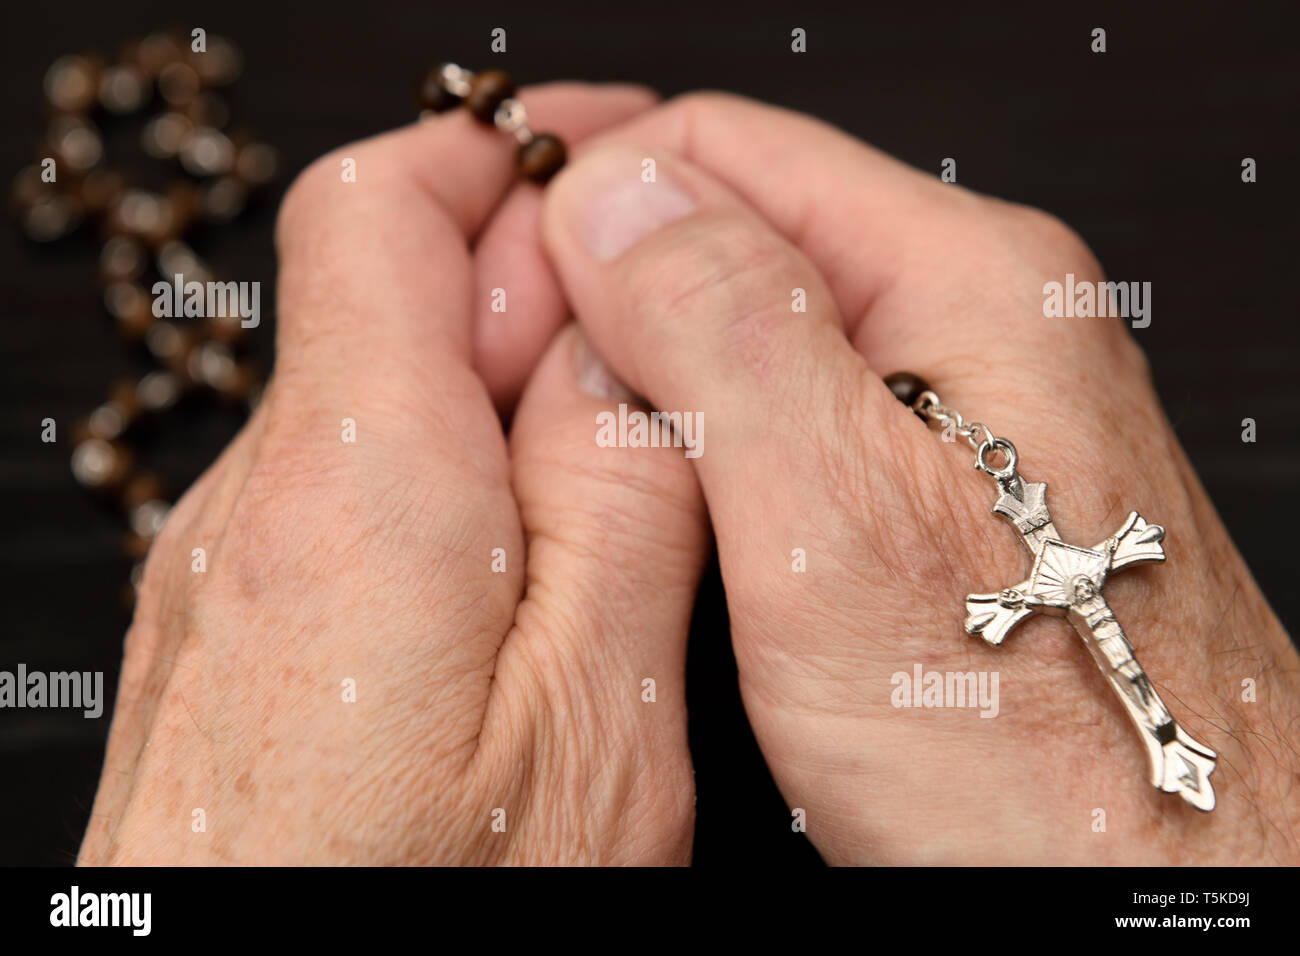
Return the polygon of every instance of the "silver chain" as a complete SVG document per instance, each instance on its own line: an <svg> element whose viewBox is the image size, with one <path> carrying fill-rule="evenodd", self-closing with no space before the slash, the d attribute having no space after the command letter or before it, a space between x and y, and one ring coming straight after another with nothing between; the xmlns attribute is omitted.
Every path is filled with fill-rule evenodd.
<svg viewBox="0 0 1300 956"><path fill-rule="evenodd" d="M1015 447L1009 440L996 436L986 424L977 421L966 422L961 413L942 403L937 394L931 390L925 390L916 400L914 410L944 431L950 427L958 435L966 439L975 452L975 467L1000 481L1009 481L1017 476L1018 456ZM987 460L989 453L997 451L1006 463L1000 468L992 467Z"/></svg>

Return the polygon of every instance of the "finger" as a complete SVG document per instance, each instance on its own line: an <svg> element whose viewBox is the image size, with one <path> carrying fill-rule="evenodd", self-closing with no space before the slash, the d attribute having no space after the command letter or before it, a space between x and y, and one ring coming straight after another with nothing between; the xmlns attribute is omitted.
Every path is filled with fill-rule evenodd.
<svg viewBox="0 0 1300 956"><path fill-rule="evenodd" d="M603 447L597 441L599 418L631 400L573 326L555 338L524 393L511 436L512 474L528 546L526 588L513 629L500 650L480 748L519 751L520 757L492 763L510 767L512 779L589 781L575 798L585 802L578 811L588 835L610 828L628 863L653 850L617 808L635 803L638 821L647 813L672 816L685 842L674 853L688 859L693 796L687 740L684 679L686 643L695 594L709 547L704 501L683 448L661 443L658 447Z"/></svg>
<svg viewBox="0 0 1300 956"><path fill-rule="evenodd" d="M509 192L480 235L473 251L477 281L475 331L475 366L502 414L510 414L528 377L559 328L568 320L569 311L538 239L542 191L527 183L517 183ZM558 133L565 141L572 156L580 153L585 139L653 106L658 97L643 87L610 85L593 88L575 85L570 97L528 104L532 126Z"/></svg>
<svg viewBox="0 0 1300 956"><path fill-rule="evenodd" d="M715 177L788 239L800 247L827 280L851 335L874 297L888 287L915 251L948 232L961 204L978 202L974 196L937 180L812 117L729 94L709 92L678 97L590 140L589 147L617 144L635 146L651 160L665 153L681 157Z"/></svg>
<svg viewBox="0 0 1300 956"><path fill-rule="evenodd" d="M1050 215L985 197L917 170L816 119L727 94L707 93L678 97L591 141L589 145L633 144L651 159L665 152L686 158L723 182L777 230L806 253L828 284L853 345L881 375L907 369L924 375L948 403L1034 445L1052 467L1064 473L1091 474L1091 446L1113 440L1105 422L1140 414L1143 427L1154 427L1160 414L1142 353L1115 318L1079 323L1052 321L1043 317L1043 285L1072 273L1080 280L1102 280L1102 269L1083 242ZM1046 393L1089 394L1098 404L1086 422L1087 442L1073 429L1045 428L1036 397ZM1086 479L1079 499L1063 483L1054 489L1069 510L1079 509L1083 523L1107 519L1108 505L1088 496ZM891 429L916 425L900 406L886 411ZM974 490L978 477L967 469L960 479ZM1117 378L1132 384L1121 391L1106 386ZM1067 349L1078 361L1058 361Z"/></svg>
<svg viewBox="0 0 1300 956"><path fill-rule="evenodd" d="M661 156L653 183L641 181L641 151L624 147L603 147L578 160L556 180L547 198L543 237L577 315L616 373L660 410L703 415L705 442L695 464L707 497L725 562L728 539L758 544L769 513L787 513L790 496L806 499L805 489L821 485L828 460L840 460L852 442L871 444L872 434L858 436L855 418L893 399L847 342L830 292L810 261L714 179L685 162Z"/></svg>
<svg viewBox="0 0 1300 956"><path fill-rule="evenodd" d="M301 376L313 384L312 395L334 406L338 397L437 413L445 430L457 432L480 420L482 386L472 371L474 286L469 246L516 177L514 140L459 110L336 150L313 163L296 181L283 203L276 231L281 264L279 282L278 371L285 379ZM627 92L564 84L526 90L519 96L537 116L607 115L604 101L626 102Z"/></svg>
<svg viewBox="0 0 1300 956"><path fill-rule="evenodd" d="M728 94L702 93L677 98L593 139L591 145L610 143L638 144L652 157L661 149L684 157L718 178L810 257L830 285L853 343L881 373L902 369L932 369L935 378L951 370L961 393L978 384L967 371L976 352L999 361L1023 361L1026 351L1050 355L1067 342L1078 348L1081 330L1066 323L1043 323L1027 336L1024 327L1042 313L1044 283L1073 272L1080 278L1100 279L1102 270L1084 244L1056 219L1033 209L984 197L915 169L837 129L808 116ZM1086 342L1140 367L1141 360L1117 321L1103 319L1082 329ZM977 397L996 397L989 388ZM1015 397L1007 406L1024 405Z"/></svg>

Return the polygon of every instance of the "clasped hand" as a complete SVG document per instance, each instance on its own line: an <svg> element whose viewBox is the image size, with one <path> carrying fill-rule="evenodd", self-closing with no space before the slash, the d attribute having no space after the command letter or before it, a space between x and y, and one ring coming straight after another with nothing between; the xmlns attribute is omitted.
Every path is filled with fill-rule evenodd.
<svg viewBox="0 0 1300 956"><path fill-rule="evenodd" d="M746 712L775 780L825 860L838 863L1118 863L1295 861L1295 749L1284 740L1297 715L1296 654L1227 536L1159 407L1142 353L1119 320L1045 318L1044 282L1104 278L1085 243L1053 217L940 182L812 119L727 95L696 94L659 105L642 89L558 84L523 92L529 115L573 144L573 160L546 190L513 182L511 141L458 112L349 146L314 163L292 185L280 211L277 364L265 398L239 436L178 504L150 554L130 632L103 776L81 855L82 863L688 863L695 803L684 694L685 647L696 585L716 541ZM997 649L962 633L965 594L994 589L1026 570L1018 537L989 514L989 487L969 459L895 400L880 378L902 368L924 374L950 403L1017 441L1024 473L1046 481L1066 540L1095 539L1133 507L1169 528L1167 567L1132 571L1107 586L1146 667L1188 731L1220 754L1219 808L1208 818L1147 784L1141 748L1072 630L1057 620L1030 620ZM891 676L915 668L1000 674L999 713L893 706ZM701 452L596 441L599 416L623 405L700 415L709 437ZM1257 703L1240 700L1245 677L1258 681ZM204 574L190 567L194 547L209 555ZM355 160L355 183L339 176L342 159Z"/></svg>

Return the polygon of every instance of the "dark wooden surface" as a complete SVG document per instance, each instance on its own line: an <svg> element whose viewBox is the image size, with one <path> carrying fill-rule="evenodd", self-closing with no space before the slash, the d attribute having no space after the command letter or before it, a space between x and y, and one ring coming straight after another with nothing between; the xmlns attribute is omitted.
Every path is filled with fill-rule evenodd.
<svg viewBox="0 0 1300 956"><path fill-rule="evenodd" d="M1113 278L1153 282L1153 324L1141 333L1166 409L1237 543L1284 622L1295 632L1300 619L1292 545L1298 529L1291 499L1300 473L1296 334L1297 90L1293 34L1269 12L1225 4L1197 12L1088 5L1078 11L1040 3L993 13L983 4L952 14L932 4L895 4L881 9L701 4L412 4L379 0L341 7L247 3L68 3L9 5L3 35L0 170L7 177L30 160L43 123L39 85L47 64L63 52L112 51L120 41L171 24L227 35L242 48L247 65L232 102L235 115L280 148L289 174L334 145L408 121L412 77L431 61L486 64L490 29L507 28L510 52L493 60L525 82L554 78L638 81L670 94L700 87L729 89L818 115L927 170L954 156L964 185L1046 208L1083 233ZM0 562L3 599L0 668L103 669L114 682L127 618L118 597L129 566L119 553L119 523L80 494L68 471L70 426L101 399L110 379L141 364L115 337L94 290L94 245L85 238L37 249L7 227L0 230L0 501L5 504ZM735 688L720 583L714 570L700 598L690 660L692 731L699 790L697 863L816 862L805 840L789 833L788 818L748 732ZM108 723L52 711L0 711L0 863L59 863L73 860L92 799ZM193 479L238 426L197 406L169 419L149 451L154 463L181 485ZM203 249L225 273L273 285L273 199L240 223L205 240ZM1094 25L1108 29L1109 53L1091 55L1087 36ZM48 415L60 423L58 445L39 442L39 421ZM1245 155L1259 160L1259 183L1242 185L1238 170ZM789 53L791 27L809 30L809 53ZM1258 443L1241 443L1244 417L1258 421ZM258 349L268 361L271 328L263 325Z"/></svg>

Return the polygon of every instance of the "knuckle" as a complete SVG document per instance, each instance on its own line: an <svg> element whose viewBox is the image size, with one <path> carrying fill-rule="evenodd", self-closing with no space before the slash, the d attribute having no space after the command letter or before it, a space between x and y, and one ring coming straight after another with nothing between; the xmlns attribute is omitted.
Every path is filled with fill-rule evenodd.
<svg viewBox="0 0 1300 956"><path fill-rule="evenodd" d="M718 90L697 90L677 96L668 104L668 108L680 110L685 116L692 119L709 118L721 112L732 111L752 105L754 101L734 93Z"/></svg>
<svg viewBox="0 0 1300 956"><path fill-rule="evenodd" d="M760 360L780 330L799 317L790 307L791 289L811 283L801 278L800 259L782 240L738 215L726 214L700 217L674 231L671 241L656 244L643 255L629 259L624 286L629 311L643 329L674 328L708 336L715 347L721 337L723 345Z"/></svg>
<svg viewBox="0 0 1300 956"><path fill-rule="evenodd" d="M288 241L301 235L311 235L319 230L312 225L313 220L332 208L333 204L348 195L342 176L344 159L351 158L362 164L362 156L376 156L375 148L366 141L356 141L333 150L314 159L298 173L285 192L277 216L275 227L275 247L282 253Z"/></svg>
<svg viewBox="0 0 1300 956"><path fill-rule="evenodd" d="M276 245L281 248L286 240L297 230L304 215L319 206L331 184L327 176L337 178L338 153L334 152L320 156L299 172L286 191L277 216L275 231Z"/></svg>
<svg viewBox="0 0 1300 956"><path fill-rule="evenodd" d="M1055 215L1035 207L995 199L991 200L997 221L1015 240L1026 248L1038 250L1050 262L1066 261L1079 270L1101 275L1103 270L1085 241L1075 230Z"/></svg>

